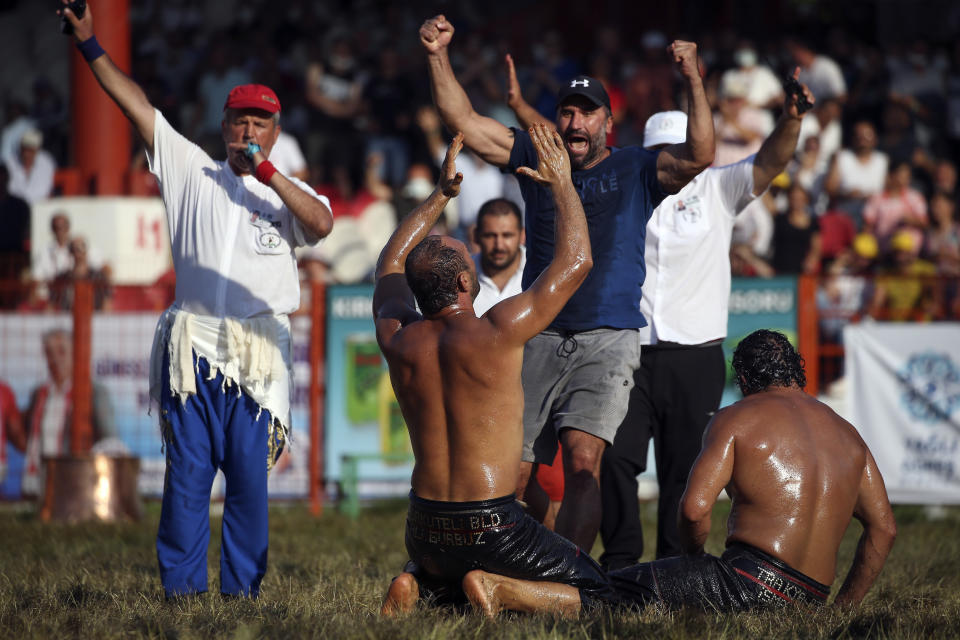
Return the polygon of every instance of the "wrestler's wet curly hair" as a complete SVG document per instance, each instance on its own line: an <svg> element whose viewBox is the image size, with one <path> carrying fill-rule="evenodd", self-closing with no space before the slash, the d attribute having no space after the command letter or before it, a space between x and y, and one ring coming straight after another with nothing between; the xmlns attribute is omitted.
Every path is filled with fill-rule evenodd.
<svg viewBox="0 0 960 640"><path fill-rule="evenodd" d="M747 395L764 390L771 386L790 387L793 383L803 389L807 383L804 368L804 360L782 333L761 329L752 333L740 341L734 352L732 364L737 375L738 383L743 394Z"/></svg>
<svg viewBox="0 0 960 640"><path fill-rule="evenodd" d="M439 236L428 236L412 249L405 261L405 273L408 284L414 295L422 313L429 315L436 313L457 301L458 294L457 277L462 271L469 271L469 267L461 254L453 248L443 245L442 240Z"/></svg>

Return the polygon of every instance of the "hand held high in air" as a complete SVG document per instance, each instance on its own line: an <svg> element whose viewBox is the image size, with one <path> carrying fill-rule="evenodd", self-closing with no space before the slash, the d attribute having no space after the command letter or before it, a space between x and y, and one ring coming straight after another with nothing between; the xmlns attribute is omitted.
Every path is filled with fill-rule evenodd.
<svg viewBox="0 0 960 640"><path fill-rule="evenodd" d="M70 23L73 28L73 34L77 43L85 41L94 36L92 12L89 3L83 13L82 18L78 18L68 7L70 3L69 0L61 0L63 7L56 13L60 16L63 17Z"/></svg>
<svg viewBox="0 0 960 640"><path fill-rule="evenodd" d="M667 49L683 77L690 81L701 81L697 51L697 46L695 43L681 40L676 40L667 47Z"/></svg>
<svg viewBox="0 0 960 640"><path fill-rule="evenodd" d="M445 197L452 198L458 196L463 178L462 173L457 172L455 160L463 146L463 136L462 132L458 132L451 142L447 150L441 169L441 175L437 187Z"/></svg>
<svg viewBox="0 0 960 640"><path fill-rule="evenodd" d="M784 114L788 117L801 120L806 111L801 112L799 108L799 95L788 92L785 99L784 108ZM804 84L798 84L809 105L815 105L816 99L810 89ZM792 76L794 81L799 82L799 75L801 70L799 66L795 68Z"/></svg>
<svg viewBox="0 0 960 640"><path fill-rule="evenodd" d="M571 176L570 159L559 134L542 123L537 123L528 130L538 156L538 168L535 170L528 167L518 167L516 172L541 184L554 187L562 183L563 179L570 180Z"/></svg>
<svg viewBox="0 0 960 640"><path fill-rule="evenodd" d="M446 49L452 38L454 31L453 25L446 19L444 15L440 14L424 22L420 29L420 41L429 54L437 54Z"/></svg>

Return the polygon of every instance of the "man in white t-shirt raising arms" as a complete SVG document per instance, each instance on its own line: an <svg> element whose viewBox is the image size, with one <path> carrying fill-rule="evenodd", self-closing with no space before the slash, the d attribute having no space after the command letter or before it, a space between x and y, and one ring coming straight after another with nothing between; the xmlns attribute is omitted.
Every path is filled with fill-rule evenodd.
<svg viewBox="0 0 960 640"><path fill-rule="evenodd" d="M654 211L647 227L646 246L647 271L640 307L649 325L641 329L642 356L627 415L612 445L604 454L601 480L603 508L601 535L605 551L600 563L609 570L636 564L644 548L638 508L636 475L646 468L648 439L653 438L659 489L656 557L663 558L682 553L676 517L691 466L699 453L704 428L720 404L726 371L722 343L726 335L731 276L729 250L736 215L766 190L773 178L783 171L795 151L803 115L798 110L795 96L787 96L779 122L757 153L731 165L707 168L676 194L668 196ZM651 148L677 143L685 138L686 115L681 112L661 112L650 117L645 126L644 147ZM803 86L807 98L812 104L814 95Z"/></svg>
<svg viewBox="0 0 960 640"><path fill-rule="evenodd" d="M289 314L299 306L299 286L294 247L315 244L330 232L333 223L328 201L300 181L287 179L266 160L279 134L280 103L273 91L263 85L240 85L228 93L221 130L228 160L215 162L204 151L175 131L149 102L140 87L119 70L95 39L90 5L79 20L65 5L60 12L72 24L78 49L102 87L128 117L144 144L151 172L157 177L166 211L177 285L175 303L163 314L157 328L151 360L151 396L159 405L167 462L157 548L161 579L167 598L206 592L210 491L218 467L226 478L222 532L221 593L231 596L256 597L267 566L267 472L282 447L289 426L291 369Z"/></svg>
<svg viewBox="0 0 960 640"><path fill-rule="evenodd" d="M498 302L521 292L521 282L525 261L525 237L520 209L513 201L502 197L486 201L479 209L474 232L474 241L480 248L480 252L472 256L477 270L480 292L474 302L474 309L478 317Z"/></svg>

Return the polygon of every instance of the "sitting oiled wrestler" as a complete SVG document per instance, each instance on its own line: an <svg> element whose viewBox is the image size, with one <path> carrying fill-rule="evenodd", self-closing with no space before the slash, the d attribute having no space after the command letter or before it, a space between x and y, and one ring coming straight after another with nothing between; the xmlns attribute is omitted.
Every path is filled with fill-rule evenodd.
<svg viewBox="0 0 960 640"><path fill-rule="evenodd" d="M853 426L803 391L806 381L801 357L782 334L761 329L742 340L732 360L744 398L714 415L706 430L702 450L692 469L680 506L679 523L686 555L634 565L608 574L619 604L638 608L651 604L669 609L691 606L713 610L732 611L797 602L808 606L825 604L836 573L838 547L852 517L864 525L853 562L833 602L839 606L860 603L878 575L893 544L897 531L884 484L870 451ZM482 586L483 606L491 615L503 608L533 608L540 597L534 583L480 572L473 579ZM719 558L703 552L716 499L724 487L732 500L725 551Z"/></svg>

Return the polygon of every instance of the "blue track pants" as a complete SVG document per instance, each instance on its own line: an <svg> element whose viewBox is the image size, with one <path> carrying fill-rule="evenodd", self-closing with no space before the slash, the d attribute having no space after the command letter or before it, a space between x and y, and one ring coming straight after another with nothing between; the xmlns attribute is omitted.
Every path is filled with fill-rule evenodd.
<svg viewBox="0 0 960 640"><path fill-rule="evenodd" d="M197 393L182 404L178 396L169 394L169 368L165 357L161 414L167 423L164 434L167 462L160 522L157 538L157 550L162 584L167 597L207 592L207 552L210 536L209 515L210 493L217 469L222 469L226 480L222 529L221 568L221 592L228 595L256 597L266 569L268 541L267 462L271 417L245 392L232 385L222 390L223 376L220 372L208 381L209 363L195 354Z"/></svg>

